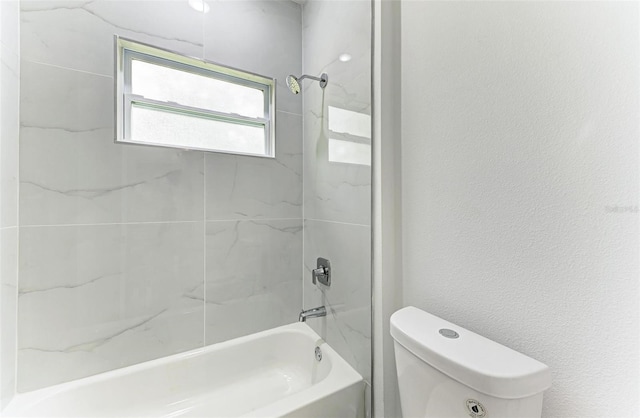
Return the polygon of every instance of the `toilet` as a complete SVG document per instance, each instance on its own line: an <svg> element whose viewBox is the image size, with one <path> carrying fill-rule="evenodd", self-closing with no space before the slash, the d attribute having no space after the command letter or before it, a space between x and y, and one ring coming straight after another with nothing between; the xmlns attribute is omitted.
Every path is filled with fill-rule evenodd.
<svg viewBox="0 0 640 418"><path fill-rule="evenodd" d="M482 418L540 418L542 409L543 392L551 386L550 369L544 364L520 353L426 312L414 307L404 307L391 316L391 334L394 340L394 346L402 414L406 418Z"/></svg>

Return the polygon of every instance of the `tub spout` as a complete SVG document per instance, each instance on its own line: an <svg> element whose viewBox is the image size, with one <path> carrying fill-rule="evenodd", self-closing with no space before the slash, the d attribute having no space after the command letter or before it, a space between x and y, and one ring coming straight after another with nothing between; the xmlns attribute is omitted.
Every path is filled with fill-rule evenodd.
<svg viewBox="0 0 640 418"><path fill-rule="evenodd" d="M306 318L322 317L326 316L326 308L323 306L311 309L302 311L299 316L299 322L306 322Z"/></svg>

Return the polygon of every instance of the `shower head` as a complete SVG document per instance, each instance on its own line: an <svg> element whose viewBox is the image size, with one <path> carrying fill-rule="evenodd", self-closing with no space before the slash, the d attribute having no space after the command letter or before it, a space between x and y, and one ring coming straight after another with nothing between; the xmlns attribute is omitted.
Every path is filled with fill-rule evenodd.
<svg viewBox="0 0 640 418"><path fill-rule="evenodd" d="M304 78L308 78L314 80L319 81L320 86L323 90L325 88L328 82L328 76L326 73L322 73L320 78L308 75L303 75L299 77L295 77L294 75L288 75L286 78L286 83L290 90L294 94L299 94L301 91L300 83Z"/></svg>
<svg viewBox="0 0 640 418"><path fill-rule="evenodd" d="M292 93L297 94L299 94L301 90L300 86L298 82L298 78L292 75L288 75L286 78L286 83Z"/></svg>

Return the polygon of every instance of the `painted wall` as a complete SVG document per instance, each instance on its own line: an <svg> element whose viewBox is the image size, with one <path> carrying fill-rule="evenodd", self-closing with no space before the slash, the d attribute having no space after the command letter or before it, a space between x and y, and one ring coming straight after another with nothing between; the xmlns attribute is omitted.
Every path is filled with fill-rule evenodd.
<svg viewBox="0 0 640 418"><path fill-rule="evenodd" d="M373 164L373 220L373 283L374 287L373 302L373 360L374 417L400 417L399 392L398 394L393 340L390 335L390 316L402 306L402 216L401 200L402 183L400 174L401 170L401 43L400 32L401 2L394 0L375 0L374 4L375 10L374 47L374 82L373 93L374 115Z"/></svg>
<svg viewBox="0 0 640 418"><path fill-rule="evenodd" d="M99 1L31 1L21 3L22 65L20 167L20 245L18 390L26 391L179 352L291 322L297 318L302 298L301 269L302 249L302 100L288 92L283 80L288 73L301 73L301 6L289 1L215 1L207 15L193 11L185 1ZM277 158L273 159L114 144L113 34L277 78Z"/></svg>
<svg viewBox="0 0 640 418"><path fill-rule="evenodd" d="M0 6L0 182L0 359L0 411L6 406L15 393L16 355L17 255L18 245L18 152L19 130L20 68L20 26L19 3L15 1L1 1Z"/></svg>
<svg viewBox="0 0 640 418"><path fill-rule="evenodd" d="M304 81L303 91L304 137L304 262L303 282L305 309L326 305L328 312L327 317L309 320L308 324L365 378L370 389L371 372L371 165L349 163L331 153L332 141L336 139L361 145L365 149L371 147L371 6L369 1L310 1L303 6L303 73L318 76L325 71L329 77L329 84L322 90L317 82ZM332 268L332 283L330 288L311 284L311 270L316 267L317 257L329 258ZM351 55L351 61L341 62L339 56L345 53ZM371 159L365 152L358 159Z"/></svg>
<svg viewBox="0 0 640 418"><path fill-rule="evenodd" d="M402 2L402 106L403 304L417 306L531 356L551 366L554 386L544 395L544 417L637 417L639 386L639 322L638 219L639 17L638 2Z"/></svg>

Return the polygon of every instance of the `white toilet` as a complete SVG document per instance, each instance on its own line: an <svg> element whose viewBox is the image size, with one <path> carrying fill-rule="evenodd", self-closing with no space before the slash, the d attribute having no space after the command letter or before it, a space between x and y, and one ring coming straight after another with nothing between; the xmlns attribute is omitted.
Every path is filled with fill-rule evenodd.
<svg viewBox="0 0 640 418"><path fill-rule="evenodd" d="M402 413L405 418L427 417L432 418L458 417L463 418L532 418L541 416L543 391L550 387L551 379L549 368L544 364L511 349L414 307L406 307L391 315L391 334L394 339L395 354Z"/></svg>

